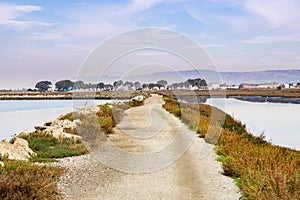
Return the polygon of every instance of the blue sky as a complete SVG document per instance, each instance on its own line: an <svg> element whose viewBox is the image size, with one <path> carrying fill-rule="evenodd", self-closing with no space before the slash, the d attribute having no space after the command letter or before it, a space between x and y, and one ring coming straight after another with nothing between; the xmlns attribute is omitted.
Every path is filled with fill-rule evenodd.
<svg viewBox="0 0 300 200"><path fill-rule="evenodd" d="M82 63L92 50L105 40L121 32L143 27L159 27L171 29L187 35L201 45L207 52L220 71L248 71L272 69L300 69L300 1L296 0L210 0L147 0L115 1L45 0L24 0L0 1L0 67L1 71L0 88L33 87L36 81L46 79L52 80L54 82L61 79L73 77Z"/></svg>

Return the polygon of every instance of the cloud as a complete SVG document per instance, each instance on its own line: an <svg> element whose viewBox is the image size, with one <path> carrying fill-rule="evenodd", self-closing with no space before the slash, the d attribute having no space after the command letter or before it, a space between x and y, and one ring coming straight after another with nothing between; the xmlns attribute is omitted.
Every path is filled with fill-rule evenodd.
<svg viewBox="0 0 300 200"><path fill-rule="evenodd" d="M300 28L299 23L294 23L300 20L300 15L299 11L300 3L298 0L284 0L286 1L278 0L267 0L263 1L259 0L247 0L243 6L252 16L256 16L260 19L264 20L266 25L273 29L282 28L292 29L292 30Z"/></svg>
<svg viewBox="0 0 300 200"><path fill-rule="evenodd" d="M39 6L27 5L15 5L3 3L0 3L1 10L0 11L0 25L4 26L7 28L17 30L23 30L27 29L32 26L51 26L51 24L49 23L39 21L31 20L24 21L19 19L22 15L28 14L35 11L39 11L43 10L43 8Z"/></svg>
<svg viewBox="0 0 300 200"><path fill-rule="evenodd" d="M139 27L139 24L143 23L143 18L144 16L143 11L150 9L156 5L163 3L175 3L183 0L171 1L173 0L150 0L146 1L142 0L133 0L127 3L118 3L100 4L96 3L92 5L85 7L85 9L73 7L66 10L65 16L69 17L71 22L64 26L60 28L60 31L71 37L73 40L83 42L86 44L90 42L90 46L97 44L107 38L122 32L131 30ZM176 28L176 24L172 24L166 28L172 29Z"/></svg>
<svg viewBox="0 0 300 200"><path fill-rule="evenodd" d="M193 11L191 8L187 7L185 7L185 10L187 13L188 14L195 19L204 24L207 24L207 20L203 17L197 12Z"/></svg>
<svg viewBox="0 0 300 200"><path fill-rule="evenodd" d="M207 0L200 3L195 3L184 10L190 15L190 16L202 23L224 25L228 26L233 30L240 32L243 31L250 32L248 31L257 32L266 32L268 31L284 33L299 31L300 29L300 24L296 22L300 21L300 14L299 10L300 6L300 1L296 0L263 0L265 1L257 0L247 0L241 1L231 0L227 1L223 0Z"/></svg>
<svg viewBox="0 0 300 200"><path fill-rule="evenodd" d="M68 40L67 36L66 36L62 33L58 31L53 30L53 31L42 32L36 33L32 33L31 35L23 36L22 38L26 39L35 40L51 40L66 41Z"/></svg>
<svg viewBox="0 0 300 200"><path fill-rule="evenodd" d="M142 0L132 0L132 2L131 6L135 7L136 8L138 9L136 10L143 10L148 9L155 5L156 4L166 1L167 0L146 0L148 1Z"/></svg>
<svg viewBox="0 0 300 200"><path fill-rule="evenodd" d="M258 44L275 43L292 42L300 42L300 35L282 35L278 36L258 36L245 40L240 41L243 43L252 44Z"/></svg>
<svg viewBox="0 0 300 200"><path fill-rule="evenodd" d="M272 51L274 52L269 52L269 54L283 56L289 56L296 55L296 52L292 51Z"/></svg>
<svg viewBox="0 0 300 200"><path fill-rule="evenodd" d="M201 47L208 48L215 48L218 47L216 48L224 47L224 45L222 44L202 44Z"/></svg>

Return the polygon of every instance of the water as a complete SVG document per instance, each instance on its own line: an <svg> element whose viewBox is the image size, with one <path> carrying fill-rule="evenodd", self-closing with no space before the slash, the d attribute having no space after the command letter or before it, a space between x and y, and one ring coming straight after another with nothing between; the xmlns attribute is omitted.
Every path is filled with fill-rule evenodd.
<svg viewBox="0 0 300 200"><path fill-rule="evenodd" d="M292 148L300 149L300 104L268 103L257 103L237 100L232 98L224 99L214 99L207 99L207 104L215 106L223 110L246 125L247 129L255 135L257 135L264 132L268 140L271 140L273 144L284 146ZM10 139L15 134L25 131L25 132L34 131L34 126L43 125L45 121L55 119L60 115L74 110L72 109L86 105L96 105L102 103L108 102L111 100L26 100L15 100L13 101L0 101L0 139Z"/></svg>
<svg viewBox="0 0 300 200"><path fill-rule="evenodd" d="M74 107L75 109L86 105L96 105L107 102L111 100L49 100L9 100L7 101L0 101L0 140L5 139L10 139L16 134L18 134L23 131L27 132L34 131L34 126L43 125L45 121L50 120L56 119L59 115L73 111Z"/></svg>
<svg viewBox="0 0 300 200"><path fill-rule="evenodd" d="M226 99L224 98L219 99L208 99L206 103L213 106L217 107L221 109L241 122L246 125L247 130L255 135L262 133L266 134L266 139L272 143L278 145L296 149L299 150L300 148L300 104L272 103L263 103L251 102L243 101L231 98Z"/></svg>

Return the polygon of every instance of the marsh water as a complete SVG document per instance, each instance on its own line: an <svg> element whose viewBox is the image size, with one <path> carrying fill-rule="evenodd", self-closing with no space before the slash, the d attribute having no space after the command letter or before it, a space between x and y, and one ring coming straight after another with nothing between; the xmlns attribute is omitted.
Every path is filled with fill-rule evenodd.
<svg viewBox="0 0 300 200"><path fill-rule="evenodd" d="M264 133L266 137L267 141L271 141L272 144L283 146L299 150L300 148L300 104L284 103L255 102L243 101L232 98L212 98L206 100L206 104L208 104L219 108L235 118L245 124L248 131L255 135L260 135L258 134Z"/></svg>
<svg viewBox="0 0 300 200"><path fill-rule="evenodd" d="M11 139L15 134L19 134L21 132L27 132L34 131L34 126L43 125L45 121L52 120L56 119L59 115L70 112L77 108L87 105L97 105L103 103L111 101L109 100L7 100L9 101L3 100L0 103L0 140L5 139Z"/></svg>
<svg viewBox="0 0 300 200"><path fill-rule="evenodd" d="M292 148L300 149L300 104L276 103L266 103L243 101L232 98L212 98L201 100L202 103L205 102L210 105L215 106L224 111L243 123L246 124L247 130L256 135L257 135L263 132L265 135L267 140L272 142L274 144ZM34 126L43 125L45 121L55 119L60 115L72 111L72 110L85 105L96 105L102 103L108 102L111 100L26 100L15 100L13 101L0 101L0 139L9 139L15 135L23 131L28 132L34 130Z"/></svg>

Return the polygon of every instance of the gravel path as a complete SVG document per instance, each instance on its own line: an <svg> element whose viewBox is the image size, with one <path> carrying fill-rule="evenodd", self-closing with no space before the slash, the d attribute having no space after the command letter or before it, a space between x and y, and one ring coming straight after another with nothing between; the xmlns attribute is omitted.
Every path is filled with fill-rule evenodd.
<svg viewBox="0 0 300 200"><path fill-rule="evenodd" d="M194 133L189 130L176 118L172 115L166 112L161 106L163 103L161 96L153 95L147 99L144 106L136 107L127 110L123 119L114 130L115 134L109 135L108 141L99 140L99 148L95 149L88 155L61 159L56 165L68 168L68 172L62 176L58 185L61 190L65 195L65 199L79 200L84 199L90 200L95 199L186 199L224 199L228 200L239 199L240 194L232 179L222 175L222 169L220 164L215 160L217 155L212 151L203 151L206 149L210 149L214 146L205 143L203 139L197 138ZM200 156L204 152L206 156Z"/></svg>

